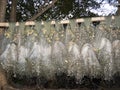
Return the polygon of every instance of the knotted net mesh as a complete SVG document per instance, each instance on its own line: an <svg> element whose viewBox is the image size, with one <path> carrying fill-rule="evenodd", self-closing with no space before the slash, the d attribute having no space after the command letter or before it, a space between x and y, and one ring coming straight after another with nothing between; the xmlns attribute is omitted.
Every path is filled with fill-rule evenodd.
<svg viewBox="0 0 120 90"><path fill-rule="evenodd" d="M108 80L112 79L112 76L116 73L120 74L120 25L119 21L120 17L117 16L113 21L110 17L108 17L103 21L92 22L90 18L88 18L84 19L84 22L78 23L74 20L70 20L68 24L62 24L58 21L57 20L55 24L51 24L51 22L44 22L44 25L40 22L35 22L35 25L31 25L27 26L23 22L18 26L15 25L15 23L10 23L9 27L5 29L4 33L4 37L1 43L1 50L0 61L3 68L4 69L9 73L7 74L13 73L14 77L17 77L17 75L21 76L34 77L32 76L40 77L44 76L48 79L54 78L56 74L65 73L69 76L75 76L77 80L81 81L81 79L85 76L90 76L91 78L96 77L100 77L106 80Z"/></svg>

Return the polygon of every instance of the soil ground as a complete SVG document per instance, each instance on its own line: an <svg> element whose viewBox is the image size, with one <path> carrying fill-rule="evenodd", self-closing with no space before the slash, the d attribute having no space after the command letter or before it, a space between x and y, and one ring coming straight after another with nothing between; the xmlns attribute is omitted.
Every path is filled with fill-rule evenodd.
<svg viewBox="0 0 120 90"><path fill-rule="evenodd" d="M39 78L40 83L39 81L38 83L38 78L34 77L28 79L24 77L24 80L19 78L12 77L11 79L13 82L11 84L12 88L13 87L15 88L7 89L4 90L120 90L120 77L118 76L114 76L114 77L111 81L107 81L103 80L100 78L94 78L92 79L86 76L83 78L81 83L75 83L78 81L74 78L76 77L69 77L65 74L60 74L62 75L56 76L57 77L53 80L48 80L43 77Z"/></svg>

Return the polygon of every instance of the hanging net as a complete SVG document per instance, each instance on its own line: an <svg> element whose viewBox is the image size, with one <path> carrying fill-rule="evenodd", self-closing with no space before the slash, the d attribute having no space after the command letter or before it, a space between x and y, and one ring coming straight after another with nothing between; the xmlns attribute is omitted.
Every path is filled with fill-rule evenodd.
<svg viewBox="0 0 120 90"><path fill-rule="evenodd" d="M34 76L37 77L44 77L48 79L52 79L55 78L56 73L58 75L62 73L64 73L69 76L74 76L79 82L84 76L88 76L92 78L100 77L106 80L111 80L114 74L116 74L120 75L120 23L119 21L120 17L115 17L114 21L109 17L105 17L107 18L103 21L99 22L92 22L90 18L88 18L84 19L84 22L78 23L77 24L75 20L71 20L70 19L69 24L62 24L58 21L55 22L55 24L51 24L51 22L44 22L44 25L40 22L35 22L35 25L32 25L26 26L25 23L20 23L20 25L16 27L15 23L11 23L9 24L9 28L5 28L4 35L4 37L1 43L1 51L0 60L2 67L6 70L8 74L12 74L15 77L19 76L20 77L26 76L30 78Z"/></svg>

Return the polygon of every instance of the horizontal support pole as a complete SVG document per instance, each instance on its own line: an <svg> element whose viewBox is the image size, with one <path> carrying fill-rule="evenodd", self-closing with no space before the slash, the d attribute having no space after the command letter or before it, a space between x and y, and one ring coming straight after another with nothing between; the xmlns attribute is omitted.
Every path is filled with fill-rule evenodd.
<svg viewBox="0 0 120 90"><path fill-rule="evenodd" d="M90 18L92 22L97 21L103 21L107 18L105 17L93 17L91 18ZM0 25L0 27L9 27L9 23L3 22L1 22ZM28 26L31 25L35 25L35 22L33 21L29 21L24 24ZM69 20L62 20L58 23L62 24L66 24L70 23ZM78 23L83 22L86 20L83 18L78 18L80 19L76 19L77 24ZM115 19L115 16L111 16L111 19ZM55 24L55 21L51 21L51 24ZM16 26L19 26L19 22L16 22ZM41 24L44 24L44 21L42 21Z"/></svg>

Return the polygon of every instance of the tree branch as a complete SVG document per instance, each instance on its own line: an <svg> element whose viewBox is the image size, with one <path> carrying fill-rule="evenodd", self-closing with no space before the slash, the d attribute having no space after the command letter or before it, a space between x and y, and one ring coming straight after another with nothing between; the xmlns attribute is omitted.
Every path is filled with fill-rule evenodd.
<svg viewBox="0 0 120 90"><path fill-rule="evenodd" d="M49 5L45 7L40 8L42 7L39 8L38 13L33 16L32 18L28 19L28 21L32 21L39 17L41 15L50 8L59 0L53 0L51 4L47 4Z"/></svg>

